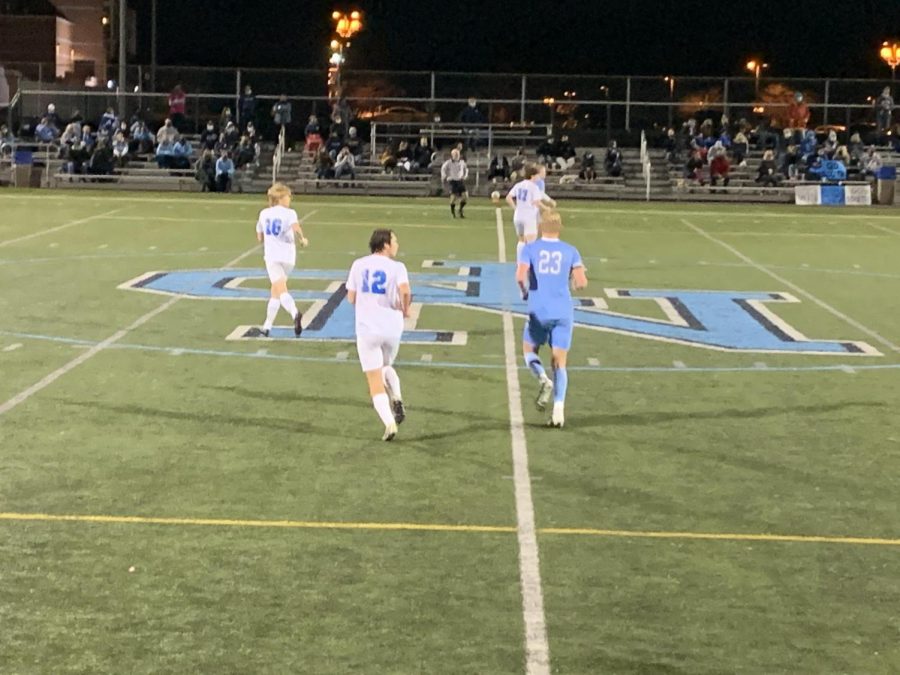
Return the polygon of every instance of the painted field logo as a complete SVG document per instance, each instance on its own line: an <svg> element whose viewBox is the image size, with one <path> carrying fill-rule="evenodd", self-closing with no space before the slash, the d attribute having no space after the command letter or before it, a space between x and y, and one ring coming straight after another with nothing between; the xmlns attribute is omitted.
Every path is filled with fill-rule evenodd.
<svg viewBox="0 0 900 675"><path fill-rule="evenodd" d="M809 339L771 311L772 304L800 302L792 294L776 292L622 289L605 289L605 298L577 298L574 310L577 327L724 351L841 355L881 355L874 347L859 341ZM528 314L514 281L513 265L501 263L425 261L422 266L430 271L410 276L415 300L403 339L409 343L467 344L466 331L423 329L417 326L422 305L445 305L491 312L511 311L523 317ZM263 269L207 269L149 273L121 285L120 288L200 299L241 300L265 300L269 295L268 289L244 287L246 280L267 278ZM294 287L307 280L321 286L323 290L291 290L297 302L313 302L303 313L308 324L300 340L354 341L354 309L344 300L346 271L297 269L291 274ZM654 319L611 311L606 298L654 302L666 319ZM259 339L256 326L238 326L227 339ZM292 329L275 327L269 339L294 339Z"/></svg>

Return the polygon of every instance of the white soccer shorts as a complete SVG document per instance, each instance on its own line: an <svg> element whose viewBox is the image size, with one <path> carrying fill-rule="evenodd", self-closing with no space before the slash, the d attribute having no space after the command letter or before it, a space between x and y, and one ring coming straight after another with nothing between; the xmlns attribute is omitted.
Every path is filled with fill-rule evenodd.
<svg viewBox="0 0 900 675"><path fill-rule="evenodd" d="M275 262L265 261L266 269L270 280L273 284L281 280L289 278L290 274L294 267L293 264L286 262Z"/></svg>
<svg viewBox="0 0 900 675"><path fill-rule="evenodd" d="M380 369L386 366L392 365L398 353L400 344L400 335L394 337L378 336L357 336L357 349L361 366L364 372Z"/></svg>
<svg viewBox="0 0 900 675"><path fill-rule="evenodd" d="M538 225L536 217L533 219L514 219L514 224L517 235L521 237L523 236L527 237L531 236L536 237L538 230Z"/></svg>

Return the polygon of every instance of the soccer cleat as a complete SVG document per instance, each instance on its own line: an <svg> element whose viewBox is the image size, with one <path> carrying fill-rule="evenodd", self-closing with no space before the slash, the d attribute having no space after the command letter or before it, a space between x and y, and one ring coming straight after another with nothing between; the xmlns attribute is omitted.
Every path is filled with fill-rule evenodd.
<svg viewBox="0 0 900 675"><path fill-rule="evenodd" d="M302 313L298 311L298 312L294 319L294 332L296 337L300 337L302 333L303 328L301 323L302 319Z"/></svg>
<svg viewBox="0 0 900 675"><path fill-rule="evenodd" d="M385 427L385 431L382 440L385 441L392 441L397 434L398 430L396 423L391 423Z"/></svg>
<svg viewBox="0 0 900 675"><path fill-rule="evenodd" d="M550 420L548 422L548 426L555 428L563 428L564 424L564 409L562 404L556 403L554 406Z"/></svg>
<svg viewBox="0 0 900 675"><path fill-rule="evenodd" d="M266 328L261 328L259 331L260 336L263 337L268 338L270 335L270 330Z"/></svg>
<svg viewBox="0 0 900 675"><path fill-rule="evenodd" d="M406 415L405 408L401 400L395 400L392 404L393 413L396 424L398 425L402 424L405 419Z"/></svg>
<svg viewBox="0 0 900 675"><path fill-rule="evenodd" d="M535 402L538 411L544 411L553 394L553 383L551 379L545 375L541 379L538 395Z"/></svg>

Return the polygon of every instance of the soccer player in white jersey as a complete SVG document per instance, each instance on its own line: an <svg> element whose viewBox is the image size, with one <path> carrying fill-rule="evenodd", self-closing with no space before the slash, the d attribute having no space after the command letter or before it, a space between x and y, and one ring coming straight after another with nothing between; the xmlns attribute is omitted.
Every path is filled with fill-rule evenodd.
<svg viewBox="0 0 900 675"><path fill-rule="evenodd" d="M511 188L506 197L506 201L514 211L513 221L518 239L517 248L517 258L526 244L536 239L538 232L538 221L540 212L547 208L546 201L546 196L534 181L534 177L539 174L539 166L529 163L524 170L525 179L517 183Z"/></svg>
<svg viewBox="0 0 900 675"><path fill-rule="evenodd" d="M346 285L348 301L355 306L355 321L359 359L367 380L373 405L385 427L383 441L390 441L397 435L397 426L405 419L399 378L393 366L399 347L404 325L404 318L409 316L411 293L407 269L403 263L395 260L399 247L398 239L391 229L378 229L373 232L368 245L372 254L358 259L352 264Z"/></svg>
<svg viewBox="0 0 900 675"><path fill-rule="evenodd" d="M271 283L271 293L267 308L266 320L260 332L267 338L281 306L289 313L293 321L295 335L299 337L302 332L301 320L302 316L287 288L287 280L296 263L295 235L299 235L300 246L308 246L308 241L303 234L296 211L290 208L292 195L290 188L281 183L274 183L267 192L269 207L260 212L256 228L257 240L264 243L264 257L266 269Z"/></svg>

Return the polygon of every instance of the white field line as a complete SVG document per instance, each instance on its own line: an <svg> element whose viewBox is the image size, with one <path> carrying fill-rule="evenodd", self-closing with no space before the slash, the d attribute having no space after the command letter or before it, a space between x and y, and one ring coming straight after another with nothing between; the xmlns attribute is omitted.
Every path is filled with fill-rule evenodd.
<svg viewBox="0 0 900 675"><path fill-rule="evenodd" d="M52 233L57 232L94 220L112 217L117 213L123 211L127 207L122 207L108 211L68 222L61 225L44 230L42 230L18 237L2 241L0 241L0 248L13 244L25 241Z"/></svg>
<svg viewBox="0 0 900 675"><path fill-rule="evenodd" d="M512 315L508 310L502 313L506 373L512 449L514 487L516 506L520 577L525 631L526 671L528 675L550 675L550 659L545 617L537 540L524 423ZM503 223L502 210L497 207L496 214L498 249L498 262L506 263L506 247Z"/></svg>
<svg viewBox="0 0 900 675"><path fill-rule="evenodd" d="M800 287L774 272L767 267L756 262L729 244L711 235L698 226L682 218L682 222L688 227L701 236L727 250L747 264L766 274L775 280L811 301L859 331L864 333L893 351L900 351L900 347L877 332L867 327Z"/></svg>
<svg viewBox="0 0 900 675"><path fill-rule="evenodd" d="M595 215L626 215L680 217L712 217L745 219L786 218L796 219L809 218L821 219L822 215L820 211L799 212L794 209L781 211L761 211L748 210L746 204L729 211L703 210L679 210L676 202L661 202L658 208L611 208L600 205L593 207L562 207L564 213L583 213ZM260 209L260 196L216 198L187 197L183 198L163 197L118 197L88 193L75 194L77 190L67 190L65 194L57 192L45 195L0 194L0 201L35 201L67 203L79 200L108 203L125 202L129 204L145 203L158 204L197 204L208 208L217 207ZM395 201L372 197L365 200L352 199L354 205L364 209L418 210L423 213L435 210L446 211L446 202L441 198L411 198L415 203L400 204ZM841 214L829 213L828 217L837 221L889 220L896 222L898 216L866 213L853 213ZM332 201L306 201L301 194L296 202L298 206L346 210L348 200L336 198ZM466 207L471 210L494 210L485 197L483 206L474 200Z"/></svg>
<svg viewBox="0 0 900 675"><path fill-rule="evenodd" d="M384 225L384 220L324 221L317 222L315 226L327 227L331 226L338 227L361 227L372 228ZM184 223L184 218L165 216L151 216L131 216L114 219L145 222L169 222ZM459 226L444 224L393 222L392 227L400 228L402 227L424 229L459 229ZM247 219L231 218L203 218L204 223L227 223L231 224L246 223ZM874 238L878 235L869 235Z"/></svg>
<svg viewBox="0 0 900 675"><path fill-rule="evenodd" d="M867 225L873 228L883 232L891 234L895 236L900 236L900 232L874 223L867 223Z"/></svg>
<svg viewBox="0 0 900 675"><path fill-rule="evenodd" d="M149 312L141 316L128 326L118 331L92 347L0 405L0 415L3 415L28 399L94 356L118 342L124 337L171 307L185 296L178 295L173 297ZM251 248L224 265L225 269L237 264L247 257L258 251L260 245L256 244ZM301 221L306 220L316 212L310 212Z"/></svg>

